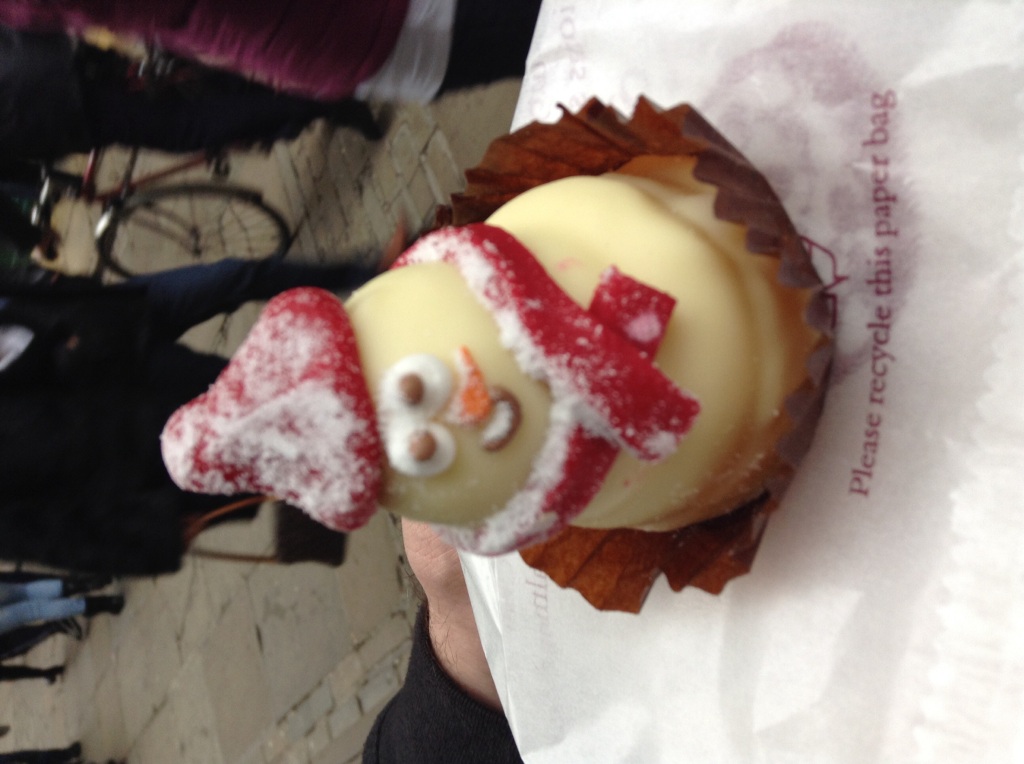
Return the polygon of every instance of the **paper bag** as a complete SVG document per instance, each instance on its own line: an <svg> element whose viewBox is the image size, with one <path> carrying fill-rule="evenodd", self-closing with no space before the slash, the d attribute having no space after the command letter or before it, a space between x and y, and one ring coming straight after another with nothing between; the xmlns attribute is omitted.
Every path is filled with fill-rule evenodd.
<svg viewBox="0 0 1024 764"><path fill-rule="evenodd" d="M1024 210L1022 163L1024 127L1024 8L1015 3L896 0L844 4L795 0L760 3L717 0L550 0L544 4L515 121L557 120L559 102L573 110L594 95L628 114L640 93L663 106L691 102L768 177L809 245L838 309L836 366L815 442L782 506L772 518L751 573L728 584L721 596L657 585L638 616L599 612L510 555L497 558L462 556L485 649L522 755L527 762L1005 762L1024 757Z"/></svg>

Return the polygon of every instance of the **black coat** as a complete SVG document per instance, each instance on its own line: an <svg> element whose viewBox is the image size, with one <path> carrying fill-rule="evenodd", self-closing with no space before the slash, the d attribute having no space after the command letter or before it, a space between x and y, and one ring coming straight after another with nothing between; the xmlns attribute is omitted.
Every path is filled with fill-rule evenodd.
<svg viewBox="0 0 1024 764"><path fill-rule="evenodd" d="M69 153L81 151L91 144L73 43L65 35L39 34L14 30L0 25L0 158L54 160Z"/></svg>
<svg viewBox="0 0 1024 764"><path fill-rule="evenodd" d="M40 244L43 237L41 229L31 223L27 214L16 201L0 190L0 247L18 253L21 257L26 257L36 245ZM0 165L0 178L2 178L4 170Z"/></svg>
<svg viewBox="0 0 1024 764"><path fill-rule="evenodd" d="M153 380L146 373L147 352L146 305L142 292L76 285L72 288L16 293L0 299L0 324L20 324L36 333L27 349L0 376L0 559L30 561L63 568L120 574L152 574L176 570L183 552L182 516L223 504L225 499L185 493L174 486L164 468L159 449L159 433L172 411L202 390L176 384L173 378Z"/></svg>
<svg viewBox="0 0 1024 764"><path fill-rule="evenodd" d="M379 714L365 742L362 764L472 764L479 761L494 764L523 764L507 719L501 711L485 706L467 694L446 672L436 657L429 633L426 606L421 606L414 627L411 653L404 685Z"/></svg>

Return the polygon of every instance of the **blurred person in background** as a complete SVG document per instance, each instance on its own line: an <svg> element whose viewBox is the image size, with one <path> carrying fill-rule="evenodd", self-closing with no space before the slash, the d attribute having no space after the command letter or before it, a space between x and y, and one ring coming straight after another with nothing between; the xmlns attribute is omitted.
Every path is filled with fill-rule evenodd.
<svg viewBox="0 0 1024 764"><path fill-rule="evenodd" d="M44 253L50 245L42 231L30 222L29 211L39 195L42 163L53 163L68 155L119 144L169 152L205 151L212 155L231 146L263 145L296 137L314 121L323 118L332 126L353 128L370 141L383 135L366 103L350 98L327 102L282 93L234 74L188 63L163 76L137 76L138 63L111 50L102 49L74 40L64 33L34 33L0 26L0 143L0 257L5 267L23 264L37 246Z"/></svg>
<svg viewBox="0 0 1024 764"><path fill-rule="evenodd" d="M52 162L65 156L117 144L174 152L195 151L215 152L232 145L269 144L277 140L294 138L316 119L325 118L334 125L351 125L369 139L380 138L380 131L366 105L353 99L326 102L280 93L239 76L199 66L187 66L169 75L137 76L138 63L117 53L74 40L63 32L36 33L0 26L0 110L5 116L0 125L0 160L6 162L29 160Z"/></svg>
<svg viewBox="0 0 1024 764"><path fill-rule="evenodd" d="M0 635L26 625L56 621L82 616L89 618L102 613L118 615L124 607L123 595L99 595L90 593L95 587L93 583L81 584L81 579L50 577L41 577L35 580L23 582L0 582Z"/></svg>
<svg viewBox="0 0 1024 764"><path fill-rule="evenodd" d="M95 0L5 0L0 6L0 21L17 28L86 34L97 28L252 78L279 90L328 101L354 96L368 100L426 102L444 92L523 75L541 0L254 0L108 0L102 3Z"/></svg>
<svg viewBox="0 0 1024 764"><path fill-rule="evenodd" d="M219 314L232 312L249 300L263 300L294 286L317 286L335 291L350 291L377 272L377 264L307 265L284 260L225 260L213 264L190 266L137 277L111 286L86 278L60 277L54 281L0 285L0 421L4 422L0 455L0 559L30 561L63 569L123 575L151 575L178 570L186 542L184 528L193 520L229 502L229 498L188 493L179 489L165 472L158 438L170 413L207 389L228 362L220 355L198 352L177 341L187 329Z"/></svg>
<svg viewBox="0 0 1024 764"><path fill-rule="evenodd" d="M34 562L67 570L118 575L153 575L178 570L187 541L185 529L231 499L184 492L171 481L161 458L159 436L171 412L205 391L228 363L223 356L193 350L178 341L185 331L217 315L233 312L250 300L266 300L292 287L313 286L336 292L351 291L389 265L406 244L406 229L401 225L380 254L349 254L334 265L314 265L279 259L253 261L230 259L137 276L119 284L103 285L90 278L68 277L6 284L0 277L0 421L4 422L0 452L0 559Z"/></svg>

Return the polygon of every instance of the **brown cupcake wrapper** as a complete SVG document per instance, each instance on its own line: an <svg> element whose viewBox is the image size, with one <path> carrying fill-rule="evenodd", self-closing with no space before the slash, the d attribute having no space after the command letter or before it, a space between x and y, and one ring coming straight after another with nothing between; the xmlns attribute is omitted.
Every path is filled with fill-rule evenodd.
<svg viewBox="0 0 1024 764"><path fill-rule="evenodd" d="M482 221L508 201L526 190L564 177L610 173L640 155L694 156L694 177L718 188L713 209L718 218L746 226L746 246L752 254L781 258L779 281L788 287L819 288L807 311L806 323L821 333L822 342L807 361L807 377L801 388L786 399L786 412L790 427L775 449L780 466L762 495L723 516L672 531L656 532L628 529L598 530L569 527L548 541L520 551L525 563L548 574L560 586L576 589L597 609L638 612L657 577L663 573L675 592L692 585L717 595L729 580L749 571L768 520L809 446L822 405L831 356L831 313L809 254L767 180L689 104L663 110L641 97L628 120L595 98L575 114L563 109L563 116L554 124L533 123L493 142L478 166L466 172L466 192L453 195L451 207L439 213L439 222L461 225Z"/></svg>

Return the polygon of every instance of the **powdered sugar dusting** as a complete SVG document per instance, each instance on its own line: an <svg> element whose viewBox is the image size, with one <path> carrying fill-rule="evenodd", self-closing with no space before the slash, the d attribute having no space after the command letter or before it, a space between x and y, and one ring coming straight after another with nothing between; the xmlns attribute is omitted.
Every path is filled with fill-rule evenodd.
<svg viewBox="0 0 1024 764"><path fill-rule="evenodd" d="M340 302L329 291L302 288L283 293L269 303L251 333L209 392L178 410L167 423L162 438L164 459L173 480L186 490L220 494L267 493L294 504L328 526L345 530L360 526L375 511L381 471L381 449L374 410L360 367L354 337Z"/></svg>
<svg viewBox="0 0 1024 764"><path fill-rule="evenodd" d="M585 436L570 407L556 403L552 407L547 436L533 463L531 473L526 483L502 510L473 527L439 525L435 528L444 539L455 546L480 554L491 555L500 554L541 541L567 525L586 505L600 487L617 451L615 447L603 440L591 439L591 445L603 453L587 454L588 467L584 471L569 462L580 458L579 441Z"/></svg>
<svg viewBox="0 0 1024 764"><path fill-rule="evenodd" d="M675 307L676 299L669 294L637 281L625 275L613 265L602 271L598 287L593 296L588 312L607 326L618 330L645 355L654 356Z"/></svg>
<svg viewBox="0 0 1024 764"><path fill-rule="evenodd" d="M660 337L663 330L662 326L656 315L652 313L644 313L632 319L626 324L625 329L627 336L637 344L646 344L656 337Z"/></svg>
<svg viewBox="0 0 1024 764"><path fill-rule="evenodd" d="M183 416L168 428L165 442L194 443L195 449L165 448L165 458L171 475L186 489L215 494L234 494L252 491L267 492L294 505L309 509L315 517L330 526L347 525L341 518L350 510L351 494L364 492L371 477L351 456L350 441L365 438L367 423L353 414L349 404L310 379L260 406L225 408L201 418ZM203 469L193 470L194 465L203 465Z"/></svg>

